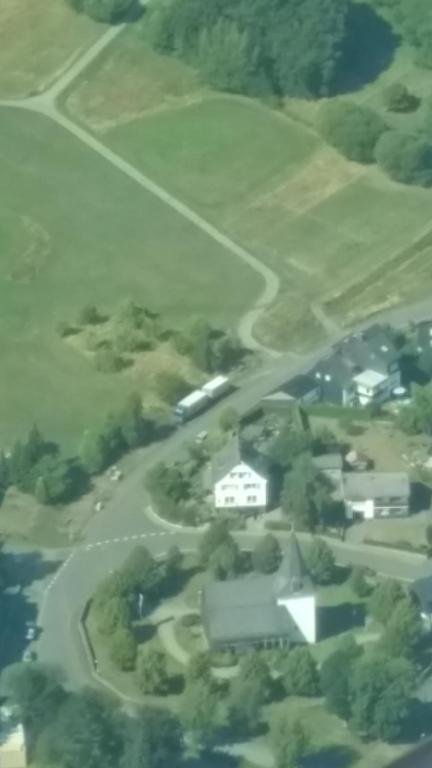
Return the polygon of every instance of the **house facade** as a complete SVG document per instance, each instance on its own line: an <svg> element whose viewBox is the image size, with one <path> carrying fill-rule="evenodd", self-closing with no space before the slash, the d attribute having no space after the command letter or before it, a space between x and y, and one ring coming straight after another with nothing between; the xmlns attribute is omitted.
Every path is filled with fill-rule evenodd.
<svg viewBox="0 0 432 768"><path fill-rule="evenodd" d="M268 501L268 479L242 458L239 441L237 437L213 457L211 468L213 489L214 506L218 509L240 509L256 511L266 509Z"/></svg>
<svg viewBox="0 0 432 768"><path fill-rule="evenodd" d="M321 400L337 405L347 406L356 405L366 406L373 403L380 404L391 398L394 390L399 387L401 382L400 353L397 345L395 332L388 326L374 325L365 331L347 337L333 347L331 354L321 360L311 372L320 386Z"/></svg>
<svg viewBox="0 0 432 768"><path fill-rule="evenodd" d="M263 576L255 575L222 582L214 582L205 586L202 594L201 611L204 629L210 648L217 649L246 650L256 648L289 647L296 644L315 643L318 635L316 598L313 585L304 562L296 537L292 535L289 541L280 566L275 574Z"/></svg>
<svg viewBox="0 0 432 768"><path fill-rule="evenodd" d="M0 707L0 768L26 768L28 763L27 758L26 743L24 729L19 719L17 712L14 708L7 706Z"/></svg>
<svg viewBox="0 0 432 768"><path fill-rule="evenodd" d="M379 518L408 516L410 508L410 485L408 473L352 472L344 474L343 486L346 514L348 520L359 519L369 520Z"/></svg>

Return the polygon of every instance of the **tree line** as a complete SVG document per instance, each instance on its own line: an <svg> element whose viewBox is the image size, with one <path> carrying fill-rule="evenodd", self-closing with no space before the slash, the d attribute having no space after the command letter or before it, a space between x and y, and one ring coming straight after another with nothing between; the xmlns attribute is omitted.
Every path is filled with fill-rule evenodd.
<svg viewBox="0 0 432 768"><path fill-rule="evenodd" d="M88 490L91 477L99 474L128 451L157 439L172 427L164 415L157 411L144 413L139 395L132 394L127 399L124 405L116 411L110 412L102 424L85 432L75 455L65 456L59 444L44 437L36 425L31 428L25 440L17 440L8 453L0 452L0 501L10 486L14 486L23 492L33 494L40 503L51 505L70 502Z"/></svg>
<svg viewBox="0 0 432 768"><path fill-rule="evenodd" d="M212 4L203 0L167 0L151 3L146 13L144 28L152 45L159 51L177 56L198 69L204 81L219 89L239 93L262 96L267 94L303 96L309 97L327 94L332 86L340 60L349 0L213 0Z"/></svg>
<svg viewBox="0 0 432 768"><path fill-rule="evenodd" d="M128 717L111 697L90 688L72 692L65 689L60 672L37 663L13 665L2 672L2 691L17 708L25 729L29 758L44 766L53 765L63 768L153 768L179 767L183 765L184 747L183 733L178 719L166 710L144 707L138 710L135 718Z"/></svg>

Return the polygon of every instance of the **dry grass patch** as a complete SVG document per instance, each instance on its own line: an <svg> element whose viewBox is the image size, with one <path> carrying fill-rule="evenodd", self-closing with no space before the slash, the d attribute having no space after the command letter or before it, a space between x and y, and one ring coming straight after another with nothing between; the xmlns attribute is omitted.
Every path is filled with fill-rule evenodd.
<svg viewBox="0 0 432 768"><path fill-rule="evenodd" d="M201 99L201 89L196 75L194 71L174 58L164 57L151 50L139 36L138 28L134 27L121 35L105 53L87 71L66 100L67 109L75 116L94 130L102 132L129 122L146 114L186 106Z"/></svg>
<svg viewBox="0 0 432 768"><path fill-rule="evenodd" d="M33 496L21 492L14 488L10 488L7 492L0 507L0 538L21 542L25 542L44 547L55 547L68 546L79 540L81 532L89 520L93 511L95 498L103 497L103 493L95 488L92 492L77 502L66 506L53 507L40 505Z"/></svg>
<svg viewBox="0 0 432 768"><path fill-rule="evenodd" d="M320 147L305 165L297 173L286 180L276 188L252 203L251 208L269 208L276 205L294 215L301 215L322 203L325 199L338 192L365 173L365 168L355 163L347 162L341 155L326 147Z"/></svg>
<svg viewBox="0 0 432 768"><path fill-rule="evenodd" d="M0 7L0 96L4 98L23 97L38 89L43 89L62 72L69 63L80 55L104 31L104 27L95 23L83 15L79 15L72 11L63 0L1 0Z"/></svg>

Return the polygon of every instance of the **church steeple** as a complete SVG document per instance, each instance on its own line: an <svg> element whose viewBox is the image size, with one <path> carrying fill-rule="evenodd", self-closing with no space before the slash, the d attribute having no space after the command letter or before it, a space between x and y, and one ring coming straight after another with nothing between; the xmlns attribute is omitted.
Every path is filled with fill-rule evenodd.
<svg viewBox="0 0 432 768"><path fill-rule="evenodd" d="M310 592L312 588L312 582L299 545L296 534L292 533L286 546L282 561L279 568L274 577L274 592L277 597L289 596L297 593Z"/></svg>

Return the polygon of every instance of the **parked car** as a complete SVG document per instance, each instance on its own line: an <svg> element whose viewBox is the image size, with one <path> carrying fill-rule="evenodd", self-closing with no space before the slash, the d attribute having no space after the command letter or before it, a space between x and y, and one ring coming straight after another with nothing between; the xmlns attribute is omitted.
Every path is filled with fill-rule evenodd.
<svg viewBox="0 0 432 768"><path fill-rule="evenodd" d="M27 622L26 625L25 639L28 641L31 641L35 639L36 635L36 625L32 622Z"/></svg>
<svg viewBox="0 0 432 768"><path fill-rule="evenodd" d="M36 652L30 649L26 649L24 652L22 659L24 663L32 662L37 660L37 656Z"/></svg>

